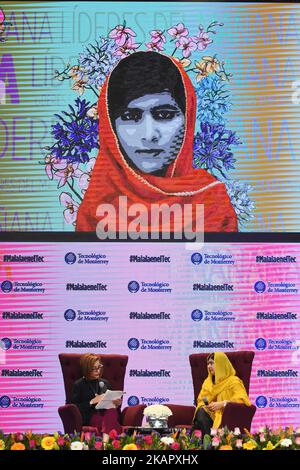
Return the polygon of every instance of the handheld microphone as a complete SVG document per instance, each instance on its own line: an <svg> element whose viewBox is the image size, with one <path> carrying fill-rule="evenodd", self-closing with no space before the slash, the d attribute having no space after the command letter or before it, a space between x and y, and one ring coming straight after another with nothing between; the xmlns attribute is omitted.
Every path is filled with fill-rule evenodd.
<svg viewBox="0 0 300 470"><path fill-rule="evenodd" d="M100 393L101 391L104 386L104 382L103 381L99 381L99 385Z"/></svg>

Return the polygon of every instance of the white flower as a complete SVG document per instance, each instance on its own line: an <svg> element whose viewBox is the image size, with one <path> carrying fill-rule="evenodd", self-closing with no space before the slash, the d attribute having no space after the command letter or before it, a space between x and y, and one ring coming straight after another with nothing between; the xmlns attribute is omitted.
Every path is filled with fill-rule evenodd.
<svg viewBox="0 0 300 470"><path fill-rule="evenodd" d="M160 440L163 444L168 445L170 445L174 443L174 439L170 437L162 437Z"/></svg>
<svg viewBox="0 0 300 470"><path fill-rule="evenodd" d="M265 427L260 427L258 431L260 433L264 433L265 431Z"/></svg>
<svg viewBox="0 0 300 470"><path fill-rule="evenodd" d="M71 450L83 450L83 443L79 441L75 441L71 443Z"/></svg>
<svg viewBox="0 0 300 470"><path fill-rule="evenodd" d="M237 436L241 434L240 428L239 427L235 427L234 430L234 435Z"/></svg>
<svg viewBox="0 0 300 470"><path fill-rule="evenodd" d="M280 446L283 447L288 447L292 445L292 440L287 438L286 438L282 440Z"/></svg>
<svg viewBox="0 0 300 470"><path fill-rule="evenodd" d="M211 436L216 436L217 434L217 429L211 428L211 433L210 431Z"/></svg>
<svg viewBox="0 0 300 470"><path fill-rule="evenodd" d="M172 415L172 411L166 406L162 405L151 405L147 407L146 407L143 413L145 416L149 416L155 418L157 418L168 417Z"/></svg>

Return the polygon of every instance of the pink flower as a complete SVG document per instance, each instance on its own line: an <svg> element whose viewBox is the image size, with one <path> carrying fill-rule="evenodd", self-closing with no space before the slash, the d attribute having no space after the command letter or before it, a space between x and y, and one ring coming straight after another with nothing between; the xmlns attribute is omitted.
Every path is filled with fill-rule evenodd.
<svg viewBox="0 0 300 470"><path fill-rule="evenodd" d="M79 179L79 186L81 189L82 193L84 193L88 187L93 169L96 161L96 158L91 158L87 164L85 170L82 174Z"/></svg>
<svg viewBox="0 0 300 470"><path fill-rule="evenodd" d="M164 43L166 42L166 38L161 30L154 30L150 32L151 38L151 42L154 43Z"/></svg>
<svg viewBox="0 0 300 470"><path fill-rule="evenodd" d="M159 42L155 43L151 42L145 44L148 49L157 52L155 51L160 51L164 50L163 45L163 43Z"/></svg>
<svg viewBox="0 0 300 470"><path fill-rule="evenodd" d="M120 448L120 442L118 440L114 440L113 439L112 444L115 450L116 449Z"/></svg>
<svg viewBox="0 0 300 470"><path fill-rule="evenodd" d="M243 444L243 443L242 439L237 439L235 442L236 449L237 448L242 448Z"/></svg>
<svg viewBox="0 0 300 470"><path fill-rule="evenodd" d="M197 49L200 50L204 50L209 44L213 42L209 37L208 33L204 31L200 30L198 36L196 36L192 37L192 39L197 46Z"/></svg>
<svg viewBox="0 0 300 470"><path fill-rule="evenodd" d="M80 170L78 168L79 163L68 163L66 167L60 170L56 171L55 170L54 177L57 179L59 179L58 188L64 186L69 178L73 178L75 177L79 178L82 174L83 172Z"/></svg>
<svg viewBox="0 0 300 470"><path fill-rule="evenodd" d="M17 433L16 436L16 440L18 441L22 441L24 439L24 435L20 433Z"/></svg>
<svg viewBox="0 0 300 470"><path fill-rule="evenodd" d="M119 25L114 28L114 29L110 31L109 36L110 38L114 39L116 44L121 47L124 46L128 38L136 36L135 32L130 28L127 28L123 25Z"/></svg>
<svg viewBox="0 0 300 470"><path fill-rule="evenodd" d="M259 437L260 441L261 442L265 442L266 441L264 433L260 433Z"/></svg>
<svg viewBox="0 0 300 470"><path fill-rule="evenodd" d="M30 439L29 441L29 445L30 449L35 448L36 444L35 440L34 439Z"/></svg>
<svg viewBox="0 0 300 470"><path fill-rule="evenodd" d="M197 44L194 42L193 42L192 38L180 37L176 43L175 42L176 46L177 47L183 50L183 56L186 58L190 56L192 52L193 50L194 52L197 48Z"/></svg>
<svg viewBox="0 0 300 470"><path fill-rule="evenodd" d="M216 436L217 434L217 429L213 428L211 428L210 436L211 435L212 436Z"/></svg>
<svg viewBox="0 0 300 470"><path fill-rule="evenodd" d="M201 439L202 435L202 434L201 430L195 430L194 433L194 437L198 439Z"/></svg>
<svg viewBox="0 0 300 470"><path fill-rule="evenodd" d="M221 438L224 434L224 429L223 428L219 428L218 430L218 434Z"/></svg>
<svg viewBox="0 0 300 470"><path fill-rule="evenodd" d="M218 436L214 436L212 440L212 446L214 447L218 447L220 443L220 437Z"/></svg>
<svg viewBox="0 0 300 470"><path fill-rule="evenodd" d="M67 165L67 162L59 159L55 156L50 154L51 155L46 156L45 159L45 170L48 177L48 178L52 180L55 171L64 169Z"/></svg>
<svg viewBox="0 0 300 470"><path fill-rule="evenodd" d="M61 447L65 445L65 441L63 437L59 437L57 440L58 447L59 446Z"/></svg>
<svg viewBox="0 0 300 470"><path fill-rule="evenodd" d="M110 431L109 436L111 439L115 439L118 435L117 431L114 429Z"/></svg>
<svg viewBox="0 0 300 470"><path fill-rule="evenodd" d="M145 443L148 445L152 445L153 440L151 435L145 435L144 438Z"/></svg>
<svg viewBox="0 0 300 470"><path fill-rule="evenodd" d="M171 449L175 450L179 450L180 448L180 444L178 442L174 442L171 446Z"/></svg>
<svg viewBox="0 0 300 470"><path fill-rule="evenodd" d="M70 223L74 224L76 220L77 216L77 212L79 207L78 203L73 200L71 195L72 194L63 192L60 196L60 203L63 204L66 208L64 211L64 218L66 222L66 223Z"/></svg>
<svg viewBox="0 0 300 470"><path fill-rule="evenodd" d="M167 30L168 34L174 38L174 39L178 39L181 37L188 36L189 32L187 28L185 27L183 23L180 23L175 26L173 26L169 29Z"/></svg>
<svg viewBox="0 0 300 470"><path fill-rule="evenodd" d="M100 441L96 441L94 445L95 450L101 450L102 446L102 442Z"/></svg>
<svg viewBox="0 0 300 470"><path fill-rule="evenodd" d="M91 432L85 432L84 435L84 439L88 441L91 440L92 435Z"/></svg>
<svg viewBox="0 0 300 470"><path fill-rule="evenodd" d="M300 446L300 436L299 436L295 438L295 444Z"/></svg>
<svg viewBox="0 0 300 470"><path fill-rule="evenodd" d="M130 51L132 51L136 49L141 45L136 43L135 43L133 38L129 37L124 44L117 49L114 54L115 55L119 56L121 58L127 57L129 55Z"/></svg>

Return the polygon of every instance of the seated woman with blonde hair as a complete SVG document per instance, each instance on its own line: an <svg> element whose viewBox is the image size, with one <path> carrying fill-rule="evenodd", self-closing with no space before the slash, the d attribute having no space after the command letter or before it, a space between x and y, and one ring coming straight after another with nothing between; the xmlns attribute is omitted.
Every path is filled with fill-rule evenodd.
<svg viewBox="0 0 300 470"><path fill-rule="evenodd" d="M244 385L241 379L236 376L236 372L226 354L222 352L216 352L208 355L207 360L208 376L203 383L202 387L197 399L197 405L193 421L193 429L201 429L202 435L209 434L212 427L216 429L220 427L224 410L228 402L241 403L251 407L251 404Z"/></svg>
<svg viewBox="0 0 300 470"><path fill-rule="evenodd" d="M97 428L99 433L103 433L103 442L107 442L110 431L115 430L121 434L121 427L119 423L119 414L117 409L121 404L121 399L113 400L114 408L99 410L95 409L96 404L102 400L104 394L111 386L108 380L102 378L103 368L98 355L90 353L86 353L81 356L80 361L80 365L83 376L74 383L71 402L78 406L82 417L83 426L93 426Z"/></svg>

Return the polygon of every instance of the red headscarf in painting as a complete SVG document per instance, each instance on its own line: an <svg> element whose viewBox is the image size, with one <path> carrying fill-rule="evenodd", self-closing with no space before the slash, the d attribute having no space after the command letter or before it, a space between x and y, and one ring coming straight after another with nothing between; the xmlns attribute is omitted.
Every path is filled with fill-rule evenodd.
<svg viewBox="0 0 300 470"><path fill-rule="evenodd" d="M107 78L100 94L98 104L100 148L92 174L90 183L78 211L76 231L95 231L100 218L96 213L99 204L111 204L116 210L116 230L119 230L118 222L119 218L119 196L127 196L127 204L142 203L151 213L151 204L165 204L169 206L177 203L183 207L186 204L193 204L193 218L196 214L195 204L204 204L204 231L209 232L237 231L237 219L224 184L215 178L203 169L196 169L192 167L194 131L196 116L196 97L193 85L178 59L165 56L170 62L170 67L175 67L179 73L182 81L185 97L185 131L181 147L175 160L170 163L164 176L156 176L142 172L132 167L125 158L120 149L118 140L110 116L108 95L111 73ZM133 54L144 54L144 60L147 60L147 54L158 54L153 52L137 52ZM144 227L144 231L151 231L150 226ZM160 231L164 231L164 227L160 224ZM129 58L124 58L116 67L122 62ZM136 86L132 82L132 87Z"/></svg>

